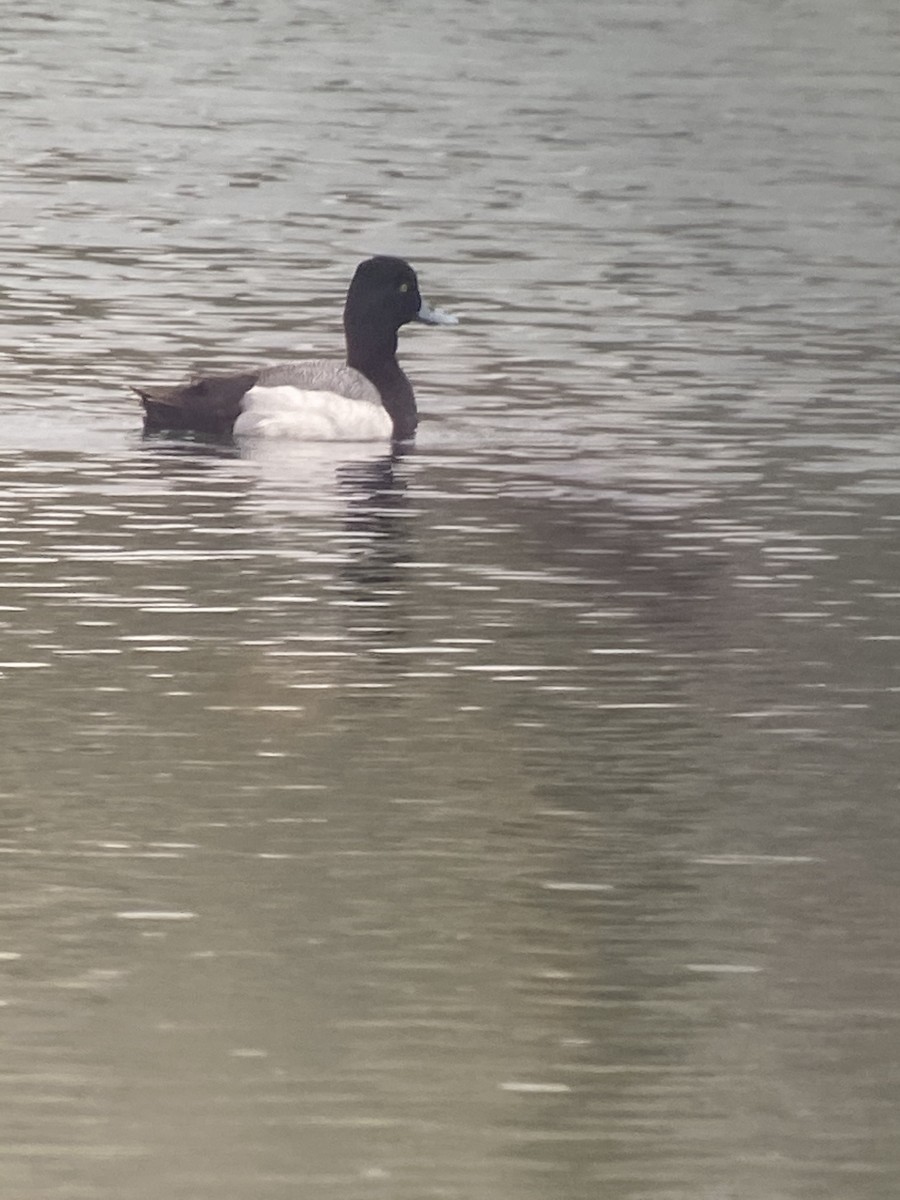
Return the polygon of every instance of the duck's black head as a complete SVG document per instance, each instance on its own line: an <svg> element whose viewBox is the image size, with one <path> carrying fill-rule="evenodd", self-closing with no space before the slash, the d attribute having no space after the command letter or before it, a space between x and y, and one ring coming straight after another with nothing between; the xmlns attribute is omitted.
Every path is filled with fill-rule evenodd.
<svg viewBox="0 0 900 1200"><path fill-rule="evenodd" d="M400 258L377 256L360 263L353 277L347 294L344 312L345 326L361 324L396 331L403 325L415 319L422 303L416 273L409 264Z"/></svg>
<svg viewBox="0 0 900 1200"><path fill-rule="evenodd" d="M395 440L411 438L416 429L417 415L412 385L398 364L396 357L398 331L402 325L416 320L431 324L456 324L456 318L430 306L421 296L415 271L404 259L387 256L376 256L359 264L349 287L344 310L344 323L348 364L363 373L378 389L383 405L393 420Z"/></svg>
<svg viewBox="0 0 900 1200"><path fill-rule="evenodd" d="M396 335L401 326L413 321L421 321L428 324L456 324L456 319L438 309L434 309L422 298L415 271L405 260L390 256L375 256L359 264L349 287L344 310L344 324L350 358L364 358L376 348L392 355L396 350Z"/></svg>

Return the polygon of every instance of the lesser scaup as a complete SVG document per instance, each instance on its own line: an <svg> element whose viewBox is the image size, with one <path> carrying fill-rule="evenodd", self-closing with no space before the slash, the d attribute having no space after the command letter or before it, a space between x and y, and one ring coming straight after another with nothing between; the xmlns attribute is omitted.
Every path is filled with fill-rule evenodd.
<svg viewBox="0 0 900 1200"><path fill-rule="evenodd" d="M413 436L418 421L414 392L396 357L399 327L414 320L433 325L456 324L458 319L429 305L421 296L415 271L403 259L378 255L359 264L348 289L343 316L346 344L346 363L318 359L284 363L234 375L202 376L175 388L135 388L145 409L144 430L191 430L218 435L256 436L324 440L406 440Z"/></svg>

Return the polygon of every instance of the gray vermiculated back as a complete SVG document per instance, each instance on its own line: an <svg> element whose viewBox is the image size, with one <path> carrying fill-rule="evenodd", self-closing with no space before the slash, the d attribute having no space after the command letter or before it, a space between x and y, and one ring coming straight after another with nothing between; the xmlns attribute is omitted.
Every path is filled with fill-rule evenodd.
<svg viewBox="0 0 900 1200"><path fill-rule="evenodd" d="M381 398L375 386L358 371L346 364L330 360L317 359L277 364L263 369L259 374L258 385L271 387L285 385L313 390L334 392L347 398L370 402L381 405Z"/></svg>

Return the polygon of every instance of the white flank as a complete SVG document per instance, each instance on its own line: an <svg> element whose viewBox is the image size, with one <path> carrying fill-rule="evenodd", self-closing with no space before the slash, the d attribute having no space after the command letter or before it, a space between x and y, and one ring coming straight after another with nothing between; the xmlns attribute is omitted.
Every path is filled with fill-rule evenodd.
<svg viewBox="0 0 900 1200"><path fill-rule="evenodd" d="M234 434L240 436L322 441L382 441L390 438L394 429L387 411L379 404L347 398L334 392L302 389L287 385L265 387L257 385L244 395L241 415L235 421Z"/></svg>

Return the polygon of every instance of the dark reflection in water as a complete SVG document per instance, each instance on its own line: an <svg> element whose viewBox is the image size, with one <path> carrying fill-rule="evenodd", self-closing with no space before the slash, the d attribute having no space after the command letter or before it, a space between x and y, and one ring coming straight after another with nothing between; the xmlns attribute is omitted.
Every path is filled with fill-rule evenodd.
<svg viewBox="0 0 900 1200"><path fill-rule="evenodd" d="M897 485L894 217L898 130L895 11L877 0L852 7L509 3L288 8L279 0L234 6L173 3L48 13L26 3L0 17L7 152L1 162L3 421L0 437L0 860L2 1198L460 1200L483 1197L638 1200L890 1200L897 1194ZM452 338L403 337L423 417L416 447L238 445L144 436L127 381L342 350L340 312L349 269L371 252L405 253L436 300L466 317Z"/></svg>
<svg viewBox="0 0 900 1200"><path fill-rule="evenodd" d="M407 535L408 509L407 482L397 469L402 467L404 453L400 451L367 462L346 464L337 468L337 493L347 504L347 514L344 527L346 533L360 547L360 553L348 562L346 572L347 585L359 594L360 599L368 598L378 591L398 582L398 574L411 555Z"/></svg>

